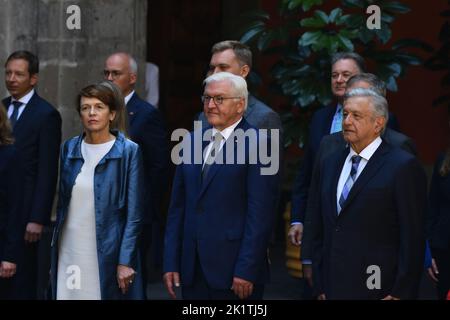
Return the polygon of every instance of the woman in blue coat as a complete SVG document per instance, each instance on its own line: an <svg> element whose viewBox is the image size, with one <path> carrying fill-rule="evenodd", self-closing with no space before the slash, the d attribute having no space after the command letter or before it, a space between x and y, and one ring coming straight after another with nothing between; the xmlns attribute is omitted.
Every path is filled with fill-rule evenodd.
<svg viewBox="0 0 450 320"><path fill-rule="evenodd" d="M118 88L112 82L103 82L83 88L79 94L77 108L84 130L83 134L66 141L61 148L59 197L57 211L57 219L52 242L52 256L51 277L53 298L60 300L143 299L143 285L139 268L138 243L142 220L142 202L143 194L141 154L138 145L125 137L125 121L124 100Z"/></svg>
<svg viewBox="0 0 450 320"><path fill-rule="evenodd" d="M19 159L13 143L12 131L9 123L5 108L0 105L0 300L11 298L10 293L11 280L16 273L18 256L21 251L21 242L25 229L20 203L21 203L20 195L23 187L21 178L22 174L22 170L19 166Z"/></svg>

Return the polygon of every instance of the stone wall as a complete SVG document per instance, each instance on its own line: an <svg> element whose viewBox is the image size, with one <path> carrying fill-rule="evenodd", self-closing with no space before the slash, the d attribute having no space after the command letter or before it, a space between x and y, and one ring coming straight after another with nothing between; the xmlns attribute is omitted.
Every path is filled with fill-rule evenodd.
<svg viewBox="0 0 450 320"><path fill-rule="evenodd" d="M147 1L143 0L22 0L0 0L0 63L3 67L4 61L12 51L24 49L29 50L37 54L40 59L40 71L38 88L39 94L52 103L61 113L63 120L63 140L80 132L79 120L74 108L74 103L77 93L83 86L102 79L103 62L110 53L117 51L127 51L134 55L140 66L145 62L146 50L146 35ZM67 8L72 5L77 5L81 10L81 30L69 30L66 24L71 15L66 12ZM144 67L138 69L140 82L137 90L143 94ZM0 96L4 97L8 94L3 84L4 80L2 69L1 75Z"/></svg>

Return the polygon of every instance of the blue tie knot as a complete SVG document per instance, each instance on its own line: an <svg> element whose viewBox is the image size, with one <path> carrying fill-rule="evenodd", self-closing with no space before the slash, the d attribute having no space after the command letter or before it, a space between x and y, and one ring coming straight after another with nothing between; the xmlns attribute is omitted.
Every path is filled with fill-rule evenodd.
<svg viewBox="0 0 450 320"><path fill-rule="evenodd" d="M19 112L19 108L23 105L23 103L19 101L13 101L12 103L14 108L10 118L10 122L12 127L14 128L18 119Z"/></svg>
<svg viewBox="0 0 450 320"><path fill-rule="evenodd" d="M352 179L355 180L356 175L358 167L362 157L358 155L355 155L351 157L352 162L352 166L350 174Z"/></svg>
<svg viewBox="0 0 450 320"><path fill-rule="evenodd" d="M12 103L15 109L21 108L19 107L22 106L23 103L19 101L13 101Z"/></svg>
<svg viewBox="0 0 450 320"><path fill-rule="evenodd" d="M358 165L362 158L362 157L358 155L354 155L353 157L352 155L351 161L352 159L352 163Z"/></svg>
<svg viewBox="0 0 450 320"><path fill-rule="evenodd" d="M343 207L346 200L354 183L356 179L356 175L360 161L361 161L362 157L358 155L355 155L351 157L352 165L349 177L347 179L343 187L341 195L339 199L339 204L341 208L339 208L338 209L338 215L340 211L340 209Z"/></svg>

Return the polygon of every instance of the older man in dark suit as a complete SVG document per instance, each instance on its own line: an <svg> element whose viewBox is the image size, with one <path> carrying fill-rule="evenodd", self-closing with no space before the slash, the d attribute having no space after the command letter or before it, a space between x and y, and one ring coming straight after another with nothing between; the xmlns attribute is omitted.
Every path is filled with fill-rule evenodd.
<svg viewBox="0 0 450 320"><path fill-rule="evenodd" d="M320 169L318 188L320 196L314 209L311 227L312 241L314 285L321 299L416 299L423 265L424 239L423 215L426 205L426 176L418 160L407 152L389 145L380 136L384 129L388 118L387 104L386 99L369 89L358 88L348 92L344 101L343 119L343 134L350 147L342 151L337 151L327 156L317 165Z"/></svg>
<svg viewBox="0 0 450 320"><path fill-rule="evenodd" d="M263 299L264 284L269 281L269 267L267 253L268 244L275 216L278 185L278 172L265 175L263 161L255 154L261 148L261 143L268 143L269 147L271 143L242 117L247 103L247 88L244 78L222 71L207 78L203 99L205 113L211 125L202 131L198 130L184 138L183 161L177 167L174 180L165 238L164 271L164 280L170 296L175 297L174 286L181 286L183 299ZM196 148L195 140L196 134L205 137L209 132L209 139L203 139L203 147ZM238 132L255 137L249 140ZM279 156L275 151L273 158Z"/></svg>
<svg viewBox="0 0 450 320"><path fill-rule="evenodd" d="M318 195L317 185L320 174L318 166L315 164L322 162L324 158L336 151L346 149L347 143L344 138L342 132L337 132L323 137L317 153L308 193L308 201L303 223L304 229L302 244L301 258L302 262L307 264L311 259L311 242L309 228L311 221L312 206L316 203ZM381 95L385 96L386 92L385 84L374 75L369 73L361 73L350 78L347 83L346 91L356 88L362 88L371 89ZM382 139L387 143L393 147L400 148L412 155L416 156L417 152L415 144L412 139L401 133L387 127L382 134ZM305 264L304 269L308 268Z"/></svg>
<svg viewBox="0 0 450 320"><path fill-rule="evenodd" d="M300 245L302 235L308 198L308 191L311 181L312 172L316 155L323 137L329 134L342 131L342 100L346 90L347 82L351 77L365 72L366 68L364 59L359 54L352 52L337 52L331 59L331 90L336 101L335 104L321 108L314 114L311 120L309 132L308 142L306 143L303 161L299 169L292 188L292 200L291 221L292 225L288 235L291 242L295 245ZM387 125L390 129L398 130L398 124L396 118L390 113Z"/></svg>
<svg viewBox="0 0 450 320"><path fill-rule="evenodd" d="M167 187L168 165L168 149L165 125L160 111L150 104L139 97L134 88L137 81L138 66L134 58L129 53L120 52L110 55L105 62L104 75L105 79L114 82L121 90L125 98L125 102L128 115L129 132L130 138L140 145L143 155L146 191L148 195L145 205L144 225L140 245L143 279L145 286L148 282L147 269L148 252L152 251L152 260L157 266L162 256L160 249L162 240L160 236L161 220L161 203Z"/></svg>
<svg viewBox="0 0 450 320"><path fill-rule="evenodd" d="M17 274L13 279L13 298L20 299L37 299L37 278L38 268L37 264L38 244L43 231L43 227L49 223L56 186L58 171L58 158L61 139L61 118L59 112L51 105L37 94L34 88L38 81L39 64L38 57L27 51L16 51L9 56L5 65L5 78L6 86L11 96L3 100L3 104L7 111L13 130L15 145L22 160L24 172L24 184L21 191L21 196L25 209L24 234L23 253L18 263Z"/></svg>
<svg viewBox="0 0 450 320"><path fill-rule="evenodd" d="M287 236L294 245L298 245L302 242L301 258L303 265L303 275L312 287L312 273L310 257L311 252L310 241L302 241L304 231L307 235L306 226L309 222L307 215L310 198L315 196L314 191L315 178L314 174L316 159L338 148L343 148L346 143L342 136L341 125L342 119L340 115L342 111L342 101L345 91L351 88L371 88L381 95L386 96L386 88L385 83L372 74L360 72L365 68L363 59L355 53L339 53L332 58L333 68L332 89L339 102L338 106L336 111L331 112L331 108L320 109L314 116L310 129L310 139L306 149L304 160L293 185L292 196L291 227ZM416 148L414 142L408 137L390 128L389 123L383 135L387 142L394 146L403 148L416 156ZM331 118L334 113L330 131L335 138L329 137L326 124L330 124ZM396 127L396 121L390 121L392 127ZM322 145L323 140L327 141ZM345 90L341 89L345 85Z"/></svg>

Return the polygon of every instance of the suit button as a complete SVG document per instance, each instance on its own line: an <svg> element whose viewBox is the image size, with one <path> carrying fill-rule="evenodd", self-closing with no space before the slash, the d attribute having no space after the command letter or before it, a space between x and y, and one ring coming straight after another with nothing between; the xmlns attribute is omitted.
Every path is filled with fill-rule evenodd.
<svg viewBox="0 0 450 320"><path fill-rule="evenodd" d="M341 228L340 230L340 227L336 227L335 230L335 232L340 232Z"/></svg>

